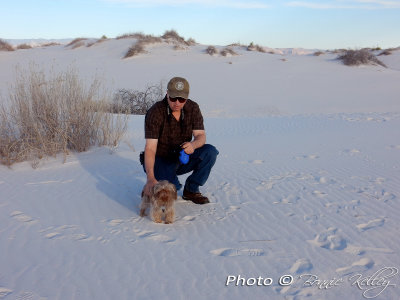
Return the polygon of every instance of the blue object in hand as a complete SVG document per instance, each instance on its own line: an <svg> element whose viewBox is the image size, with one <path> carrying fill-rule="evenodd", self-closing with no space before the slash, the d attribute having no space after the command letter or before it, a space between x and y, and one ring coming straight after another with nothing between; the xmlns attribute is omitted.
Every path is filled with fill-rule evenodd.
<svg viewBox="0 0 400 300"><path fill-rule="evenodd" d="M189 161L189 155L184 152L184 150L181 150L180 152L179 159L182 164L187 164Z"/></svg>

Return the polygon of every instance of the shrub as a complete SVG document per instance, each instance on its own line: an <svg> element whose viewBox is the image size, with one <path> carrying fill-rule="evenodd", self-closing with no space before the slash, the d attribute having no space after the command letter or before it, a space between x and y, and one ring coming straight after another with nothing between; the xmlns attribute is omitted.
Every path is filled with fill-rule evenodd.
<svg viewBox="0 0 400 300"><path fill-rule="evenodd" d="M196 45L197 43L193 38L189 38L186 42L187 45L190 46Z"/></svg>
<svg viewBox="0 0 400 300"><path fill-rule="evenodd" d="M187 41L174 30L168 30L164 32L164 34L160 37L170 42L181 44L188 46L191 46L196 44L196 42L193 38L189 38Z"/></svg>
<svg viewBox="0 0 400 300"><path fill-rule="evenodd" d="M312 54L315 56L319 56L325 54L323 51L317 51Z"/></svg>
<svg viewBox="0 0 400 300"><path fill-rule="evenodd" d="M66 47L72 46L72 50L73 49L83 46L85 44L84 41L88 39L86 38L76 38L66 45Z"/></svg>
<svg viewBox="0 0 400 300"><path fill-rule="evenodd" d="M41 45L42 47L46 47L55 46L62 45L60 43L50 42L51 43L46 43Z"/></svg>
<svg viewBox="0 0 400 300"><path fill-rule="evenodd" d="M235 51L228 47L226 48L225 48L219 53L223 56L227 56L229 55L233 56L238 55Z"/></svg>
<svg viewBox="0 0 400 300"><path fill-rule="evenodd" d="M188 48L187 47L180 44L175 44L173 48L175 50L187 50Z"/></svg>
<svg viewBox="0 0 400 300"><path fill-rule="evenodd" d="M17 49L30 49L33 47L27 44L21 44L17 46Z"/></svg>
<svg viewBox="0 0 400 300"><path fill-rule="evenodd" d="M179 35L175 30L168 30L161 36L163 39L170 40L180 43L184 44L186 43L184 38Z"/></svg>
<svg viewBox="0 0 400 300"><path fill-rule="evenodd" d="M8 43L1 39L0 40L0 51L14 51L14 48Z"/></svg>
<svg viewBox="0 0 400 300"><path fill-rule="evenodd" d="M131 90L125 89L121 89L116 92L113 99L112 112L120 112L137 115L142 115L146 114L147 110L156 102L162 99L164 91L162 83L158 85L153 85L147 86L144 91Z"/></svg>
<svg viewBox="0 0 400 300"><path fill-rule="evenodd" d="M205 51L207 54L212 55L218 54L218 50L213 46L208 46Z"/></svg>
<svg viewBox="0 0 400 300"><path fill-rule="evenodd" d="M143 43L139 42L137 42L129 48L126 54L125 54L124 58L128 58L134 56L135 56L142 53L146 53Z"/></svg>
<svg viewBox="0 0 400 300"><path fill-rule="evenodd" d="M64 160L70 151L82 152L88 150L89 147L107 145L113 147L117 145L127 127L127 116L113 115L107 112L109 105L106 101L107 97L106 93L100 93L100 81L94 80L89 87L85 87L75 71L69 71L49 76L32 68L26 75L22 71L18 73L15 86L10 93L10 100L7 106L3 103L0 107L0 163L8 166L14 163L33 159L32 166L36 167L41 159L46 156L54 156L59 153L64 153Z"/></svg>
<svg viewBox="0 0 400 300"><path fill-rule="evenodd" d="M380 56L385 55L385 56L393 54L392 53L392 49L385 49L387 50L383 50L380 54L377 55Z"/></svg>
<svg viewBox="0 0 400 300"><path fill-rule="evenodd" d="M249 46L247 48L248 51L255 51L259 52L264 53L266 52L264 48L258 45L254 45L252 41Z"/></svg>
<svg viewBox="0 0 400 300"><path fill-rule="evenodd" d="M348 50L343 54L337 57L340 61L341 59L343 63L348 66L356 66L364 64L369 65L367 64L378 65L376 64L386 67L386 65L378 59L371 53L366 49L363 49L359 50Z"/></svg>
<svg viewBox="0 0 400 300"><path fill-rule="evenodd" d="M116 37L116 39L124 39L131 38L140 39L144 37L145 36L144 34L140 32L135 32L137 33L127 33Z"/></svg>

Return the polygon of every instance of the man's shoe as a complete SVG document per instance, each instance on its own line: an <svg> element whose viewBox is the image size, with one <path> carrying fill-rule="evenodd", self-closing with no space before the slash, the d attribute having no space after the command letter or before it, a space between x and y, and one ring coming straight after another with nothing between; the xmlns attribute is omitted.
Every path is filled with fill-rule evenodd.
<svg viewBox="0 0 400 300"><path fill-rule="evenodd" d="M207 197L203 196L200 192L194 193L191 192L185 189L183 192L183 194L182 198L185 200L189 200L195 203L196 204L205 204L209 203L209 201Z"/></svg>

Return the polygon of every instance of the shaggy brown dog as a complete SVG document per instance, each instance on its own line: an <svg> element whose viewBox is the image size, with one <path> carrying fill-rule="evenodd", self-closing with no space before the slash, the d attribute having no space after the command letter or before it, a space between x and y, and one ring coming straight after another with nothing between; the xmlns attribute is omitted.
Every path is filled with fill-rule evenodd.
<svg viewBox="0 0 400 300"><path fill-rule="evenodd" d="M150 214L153 221L157 223L161 223L164 212L165 214L165 224L169 224L174 222L175 211L174 206L175 201L177 198L177 192L175 186L167 181L163 180L158 182L153 188L151 196L149 197L144 194L144 191L142 191L142 199L140 211L140 217L146 216L146 210L150 205Z"/></svg>

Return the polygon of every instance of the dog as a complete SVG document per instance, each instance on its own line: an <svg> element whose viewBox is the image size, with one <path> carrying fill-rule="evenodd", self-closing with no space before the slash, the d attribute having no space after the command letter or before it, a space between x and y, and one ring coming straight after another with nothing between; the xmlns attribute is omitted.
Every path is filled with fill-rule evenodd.
<svg viewBox="0 0 400 300"><path fill-rule="evenodd" d="M156 223L162 223L162 218L165 213L165 224L170 224L174 222L175 214L175 209L174 205L177 198L177 191L175 185L170 183L166 180L162 180L157 183L153 188L150 197L144 194L144 189L141 194L142 200L140 210L140 216L143 217L147 215L146 212L147 208L150 207L150 215L152 220Z"/></svg>

